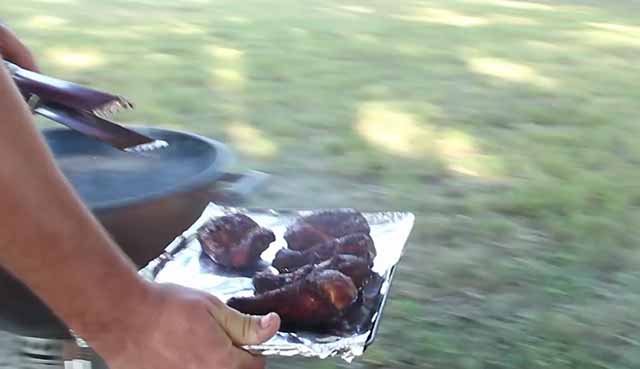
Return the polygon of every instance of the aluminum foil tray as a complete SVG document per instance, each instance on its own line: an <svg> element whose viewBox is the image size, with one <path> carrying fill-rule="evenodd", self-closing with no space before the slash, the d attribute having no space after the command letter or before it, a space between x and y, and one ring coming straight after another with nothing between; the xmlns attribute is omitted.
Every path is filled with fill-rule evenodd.
<svg viewBox="0 0 640 369"><path fill-rule="evenodd" d="M151 261L140 273L147 279L161 283L174 283L208 292L225 301L234 296L253 295L252 277L256 272L269 267L277 251L286 245L283 235L286 229L298 216L307 214L311 211L230 208L209 204L199 219L186 231L172 242L159 257ZM363 213L371 227L371 235L377 250L373 270L377 276L365 287L359 300L344 318L345 322L338 328L324 332L299 331L293 332L279 332L269 342L243 347L251 352L268 356L298 356L324 358L337 356L349 362L363 354L365 350L375 339L396 267L402 255L414 223L414 215L406 212ZM209 219L236 212L248 215L263 227L271 229L276 234L276 241L261 255L262 259L254 269L240 271L230 270L217 265L204 254L196 237L197 230Z"/></svg>

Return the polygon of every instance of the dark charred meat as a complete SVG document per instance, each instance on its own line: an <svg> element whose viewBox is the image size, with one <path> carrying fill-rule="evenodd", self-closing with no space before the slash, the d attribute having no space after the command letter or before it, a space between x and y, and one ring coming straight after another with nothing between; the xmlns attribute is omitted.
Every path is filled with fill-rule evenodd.
<svg viewBox="0 0 640 369"><path fill-rule="evenodd" d="M330 240L327 247L319 247L309 250L306 252L292 250L285 248L278 250L273 260L272 265L275 268L281 273L289 273L306 265L313 265L329 258L335 254L335 248L332 248L333 245ZM324 243L319 246L324 246Z"/></svg>
<svg viewBox="0 0 640 369"><path fill-rule="evenodd" d="M267 270L257 273L253 278L253 282L255 293L259 294L284 287L284 286L300 280L304 278L316 268L314 265L306 265L293 272L289 273L274 274L271 270Z"/></svg>
<svg viewBox="0 0 640 369"><path fill-rule="evenodd" d="M359 290L363 288L371 278L373 272L371 271L372 264L369 260L355 255L343 254L334 256L327 268L337 270L351 278L354 284Z"/></svg>
<svg viewBox="0 0 640 369"><path fill-rule="evenodd" d="M369 224L362 214L352 209L339 209L337 210L329 210L316 212L310 215L298 218L286 231L284 237L287 242L289 248L293 250L304 250L312 247L320 243L325 242L351 234L359 233L370 234L370 229Z"/></svg>
<svg viewBox="0 0 640 369"><path fill-rule="evenodd" d="M245 314L262 315L272 312L278 313L282 320L283 327L309 328L326 327L337 320L347 308L351 306L357 298L359 292L350 278L335 270L312 271L302 279L287 285L281 288L251 297L243 297L231 298L228 302L229 306Z"/></svg>
<svg viewBox="0 0 640 369"><path fill-rule="evenodd" d="M338 239L338 243L336 251L337 254L343 254L354 255L367 259L373 266L373 262L377 254L373 239L367 234L351 234Z"/></svg>
<svg viewBox="0 0 640 369"><path fill-rule="evenodd" d="M298 251L287 249L282 249L277 252L272 264L279 272L291 272L306 265L318 264L339 254L348 254L358 256L366 260L372 265L376 252L373 241L369 235L362 233L357 234L353 234L343 237L326 241L311 248L303 251Z"/></svg>
<svg viewBox="0 0 640 369"><path fill-rule="evenodd" d="M317 265L306 265L290 273L274 274L269 271L260 272L255 275L253 279L256 294L280 288L304 278L313 271L332 270L336 270L351 278L354 284L359 291L368 281L371 275L370 262L364 258L353 255L344 254L342 255L336 255L331 258Z"/></svg>
<svg viewBox="0 0 640 369"><path fill-rule="evenodd" d="M272 312L279 313L284 329L333 328L359 297L359 291L363 290L374 274L371 269L377 252L370 234L370 227L363 215L355 210L344 209L318 212L299 218L286 231L285 238L289 247L279 250L271 264L281 273L275 274L269 271L257 273L253 279L256 296L231 298L228 302L229 306L247 314L262 315Z"/></svg>
<svg viewBox="0 0 640 369"><path fill-rule="evenodd" d="M268 248L269 244L276 240L274 233L267 229L260 227L257 223L247 216L242 214L233 214L210 220L198 230L197 236L204 252L215 262L224 266L236 268L240 268L247 267L256 263L262 252Z"/></svg>

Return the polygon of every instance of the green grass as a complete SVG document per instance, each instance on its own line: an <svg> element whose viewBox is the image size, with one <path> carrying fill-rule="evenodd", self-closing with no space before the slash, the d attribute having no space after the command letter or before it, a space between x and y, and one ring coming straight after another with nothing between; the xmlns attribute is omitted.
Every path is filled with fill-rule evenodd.
<svg viewBox="0 0 640 369"><path fill-rule="evenodd" d="M123 94L138 103L136 111L122 115L121 120L190 130L228 142L240 156L236 170L259 168L273 173L272 185L251 201L255 206L300 208L350 206L367 210L400 209L416 212L417 224L400 269L378 340L354 366L361 368L632 368L640 366L640 283L638 242L640 234L640 130L638 119L640 95L640 4L621 0L595 1L434 0L430 1L248 1L193 0L187 1L10 0L2 14L32 47L45 72ZM278 359L270 362L273 368L325 368L346 365L336 361Z"/></svg>

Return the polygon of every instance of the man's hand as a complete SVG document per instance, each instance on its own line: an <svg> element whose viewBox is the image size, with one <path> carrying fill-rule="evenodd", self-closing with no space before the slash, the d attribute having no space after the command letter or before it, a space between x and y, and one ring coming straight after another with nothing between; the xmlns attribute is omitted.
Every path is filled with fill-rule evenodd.
<svg viewBox="0 0 640 369"><path fill-rule="evenodd" d="M204 369L208 368L225 369L259 369L264 367L264 359L237 348L241 345L262 343L272 337L279 328L280 320L276 314L270 314L261 318L244 315L228 307L214 296L194 290L174 285L151 285L143 306L130 307L116 323L95 332L95 337L85 337L103 357L111 369Z"/></svg>
<svg viewBox="0 0 640 369"><path fill-rule="evenodd" d="M38 72L39 70L32 54L29 50L10 29L0 23L0 55L5 59L26 69Z"/></svg>

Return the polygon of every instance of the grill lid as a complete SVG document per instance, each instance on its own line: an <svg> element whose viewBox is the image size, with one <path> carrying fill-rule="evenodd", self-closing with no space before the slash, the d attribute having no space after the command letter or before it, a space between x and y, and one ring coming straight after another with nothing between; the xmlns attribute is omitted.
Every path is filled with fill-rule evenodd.
<svg viewBox="0 0 640 369"><path fill-rule="evenodd" d="M56 128L42 131L62 171L86 204L93 212L127 206L165 196L172 193L187 192L209 185L218 179L231 161L228 149L222 143L189 133L155 128L136 128L137 131L154 138L163 140L169 143L169 147L145 153L133 153L120 151L104 143L68 129Z"/></svg>

